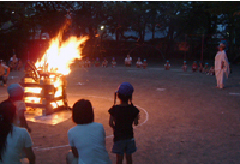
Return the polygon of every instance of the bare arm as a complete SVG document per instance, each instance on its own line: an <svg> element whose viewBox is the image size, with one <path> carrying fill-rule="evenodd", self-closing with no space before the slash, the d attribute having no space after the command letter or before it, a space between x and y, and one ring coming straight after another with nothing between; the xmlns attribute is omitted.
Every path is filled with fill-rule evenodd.
<svg viewBox="0 0 240 164"><path fill-rule="evenodd" d="M114 117L111 115L110 114L109 121L109 126L112 128L114 128Z"/></svg>
<svg viewBox="0 0 240 164"><path fill-rule="evenodd" d="M72 151L73 154L75 158L76 158L80 157L78 156L78 152L76 147L71 147Z"/></svg>
<svg viewBox="0 0 240 164"><path fill-rule="evenodd" d="M138 124L139 118L140 120L140 115L138 113L138 116L134 118L134 125L137 126Z"/></svg>
<svg viewBox="0 0 240 164"><path fill-rule="evenodd" d="M35 164L35 154L32 149L32 147L25 147L24 150L25 153L27 158L29 159L29 164Z"/></svg>

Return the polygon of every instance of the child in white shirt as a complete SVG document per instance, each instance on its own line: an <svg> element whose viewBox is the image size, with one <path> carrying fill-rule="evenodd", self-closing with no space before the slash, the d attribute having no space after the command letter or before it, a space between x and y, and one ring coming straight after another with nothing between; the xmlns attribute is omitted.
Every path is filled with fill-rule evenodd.
<svg viewBox="0 0 240 164"><path fill-rule="evenodd" d="M136 63L136 67L139 68L141 68L143 63L142 62L139 56L138 59Z"/></svg>

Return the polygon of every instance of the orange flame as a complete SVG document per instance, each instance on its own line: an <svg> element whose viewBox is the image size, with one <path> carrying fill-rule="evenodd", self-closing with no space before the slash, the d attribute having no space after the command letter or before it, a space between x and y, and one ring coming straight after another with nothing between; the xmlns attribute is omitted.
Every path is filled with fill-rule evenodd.
<svg viewBox="0 0 240 164"><path fill-rule="evenodd" d="M81 59L82 55L82 50L80 46L81 44L83 45L88 38L89 37L73 37L73 36L64 41L62 39L63 32L68 28L69 24L68 25L69 21L65 25L60 28L60 33L59 31L58 36L50 40L50 45L48 49L42 57L41 60L39 57L35 64L36 68L42 70L39 72L57 73L62 75L66 75L70 73L71 71L70 66L76 58L77 59ZM49 74L49 78L44 81L49 85L54 85L54 92L52 91L47 91L48 93L51 98L49 99L58 98L54 102L50 102L45 99L47 98L42 98L41 95L43 94L42 89L42 87L27 87L25 92L30 94L32 96L30 97L26 97L24 102L28 103L41 104L48 105L47 103L53 107L53 109L63 105L65 101L63 100L64 96L61 94L63 94L63 90L62 88L63 82L59 76L55 76L55 74ZM36 93L36 97L32 97L35 95L30 93L35 93ZM41 76L41 80L44 80L43 76L42 78ZM40 74L39 77L40 79ZM40 82L41 85L41 81Z"/></svg>
<svg viewBox="0 0 240 164"><path fill-rule="evenodd" d="M61 37L56 37L51 40L50 46L49 48L43 56L41 60L42 61L37 61L35 65L36 67L37 68L42 67L44 72L50 72L59 73L65 75L69 74L71 72L70 65L74 60L75 59L79 59L83 56L81 56L82 52L82 49L80 49L80 44L84 44L88 37L79 37L81 38L75 37L71 37L64 42L63 41L60 46Z"/></svg>

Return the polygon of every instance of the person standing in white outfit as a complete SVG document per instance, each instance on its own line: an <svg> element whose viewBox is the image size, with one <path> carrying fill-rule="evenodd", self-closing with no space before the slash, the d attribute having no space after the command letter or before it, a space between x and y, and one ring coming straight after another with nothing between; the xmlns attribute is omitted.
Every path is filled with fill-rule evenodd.
<svg viewBox="0 0 240 164"><path fill-rule="evenodd" d="M226 81L230 72L229 71L229 66L228 59L226 54L226 50L225 52L224 50L226 46L225 45L221 43L219 47L219 51L217 53L215 57L215 73L217 84L216 88L222 88L226 85Z"/></svg>
<svg viewBox="0 0 240 164"><path fill-rule="evenodd" d="M13 103L7 101L3 101L5 102L0 103L0 128L1 126L0 135L0 164L20 164L24 163L22 162L27 160L29 164L35 164L35 155L32 149L32 143L30 135L25 128L16 127L13 123L15 122L16 118L16 108L14 104L13 106ZM23 153L24 155L25 158L23 158Z"/></svg>
<svg viewBox="0 0 240 164"><path fill-rule="evenodd" d="M111 164L108 153L106 149L106 135L102 124L100 123L94 122L94 112L92 108L92 106L89 100L81 99L73 105L72 112L72 118L73 122L77 123L77 126L74 127L68 130L68 140L71 147L72 151L67 154L67 164Z"/></svg>

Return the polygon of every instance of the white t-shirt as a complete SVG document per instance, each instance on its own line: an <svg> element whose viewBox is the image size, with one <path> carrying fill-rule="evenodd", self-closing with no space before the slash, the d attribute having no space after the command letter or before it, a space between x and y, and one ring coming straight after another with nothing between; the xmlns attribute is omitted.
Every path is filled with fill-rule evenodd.
<svg viewBox="0 0 240 164"><path fill-rule="evenodd" d="M10 61L15 62L19 61L18 60L18 58L15 58L15 61L13 61L13 56L12 58L11 56Z"/></svg>
<svg viewBox="0 0 240 164"><path fill-rule="evenodd" d="M132 57L128 57L130 58L126 57L125 60L125 62L131 64L132 60Z"/></svg>
<svg viewBox="0 0 240 164"><path fill-rule="evenodd" d="M91 122L93 123L85 124L79 124L76 126L68 130L68 139L70 146L75 147L77 148L79 157L78 160L78 164L111 164L108 153L106 149L105 143L106 135L102 124L101 123Z"/></svg>
<svg viewBox="0 0 240 164"><path fill-rule="evenodd" d="M32 141L30 135L25 128L21 128L13 126L13 128L12 135L10 132L7 136L7 139L6 150L3 155L2 158L4 162L0 162L0 164L21 164L20 160L22 157L23 152L24 154L23 148L32 146Z"/></svg>

